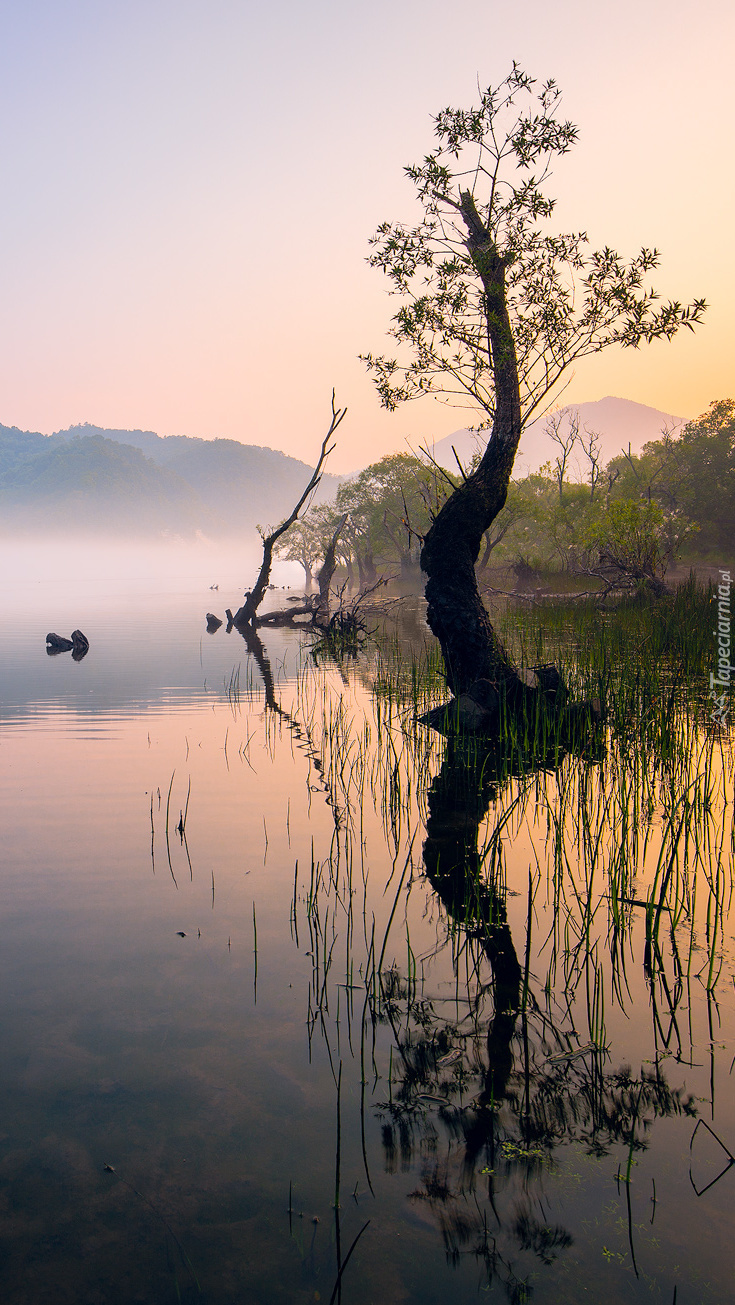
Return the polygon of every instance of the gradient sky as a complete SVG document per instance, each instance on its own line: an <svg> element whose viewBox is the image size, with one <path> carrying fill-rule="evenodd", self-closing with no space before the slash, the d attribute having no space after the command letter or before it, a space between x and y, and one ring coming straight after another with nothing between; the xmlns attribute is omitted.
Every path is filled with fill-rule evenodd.
<svg viewBox="0 0 735 1305"><path fill-rule="evenodd" d="M432 114L447 104L469 106L477 87L502 79L515 59L537 78L555 77L564 92L564 113L580 125L580 144L557 165L552 185L560 228L586 228L595 244L611 243L627 256L644 243L661 249L660 291L682 300L704 295L712 307L698 333L628 353L614 350L579 365L564 402L619 395L688 417L735 391L732 60L735 24L732 0L622 0L614 6L565 0L499 4L494 0L374 0L370 5L331 0L77 0L0 0L0 235L0 422L48 432L80 421L266 444L311 460L326 422L332 385L348 410L331 470L350 470L411 442L437 439L466 423L463 414L430 399L384 414L356 354L383 350L392 301L381 276L365 264L368 237L383 219L412 220L418 213L402 169L432 148Z"/></svg>

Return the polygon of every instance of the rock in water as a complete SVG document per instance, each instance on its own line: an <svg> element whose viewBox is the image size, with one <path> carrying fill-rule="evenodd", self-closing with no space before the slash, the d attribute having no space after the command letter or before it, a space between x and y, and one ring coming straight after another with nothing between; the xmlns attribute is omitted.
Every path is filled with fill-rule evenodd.
<svg viewBox="0 0 735 1305"><path fill-rule="evenodd" d="M73 648L72 649L72 656L75 661L80 661L85 657L89 650L89 642L85 635L78 629L73 631L71 636Z"/></svg>
<svg viewBox="0 0 735 1305"><path fill-rule="evenodd" d="M207 629L207 633L214 633L219 629L223 622L214 614L209 611L206 615Z"/></svg>
<svg viewBox="0 0 735 1305"><path fill-rule="evenodd" d="M47 652L52 653L57 653L71 650L74 646L73 641L52 632L46 635Z"/></svg>

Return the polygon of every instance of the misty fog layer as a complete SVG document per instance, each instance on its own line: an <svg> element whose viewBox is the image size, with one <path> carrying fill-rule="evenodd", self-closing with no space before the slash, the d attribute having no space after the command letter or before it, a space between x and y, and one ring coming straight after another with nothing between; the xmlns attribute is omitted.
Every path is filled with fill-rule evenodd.
<svg viewBox="0 0 735 1305"><path fill-rule="evenodd" d="M206 633L205 615L209 610L223 620L226 607L238 610L246 587L251 586L260 563L257 535L254 541L160 541L52 538L43 540L1 541L0 622L0 712L13 715L32 702L38 710L50 707L61 695L65 703L87 713L150 701L201 696L205 680L220 689L235 665L246 660L246 649L236 633L214 639ZM81 629L90 641L90 654L80 666L67 656L48 657L44 640L50 631L68 638L73 629ZM271 582L278 587L303 584L303 570L292 562L276 560Z"/></svg>

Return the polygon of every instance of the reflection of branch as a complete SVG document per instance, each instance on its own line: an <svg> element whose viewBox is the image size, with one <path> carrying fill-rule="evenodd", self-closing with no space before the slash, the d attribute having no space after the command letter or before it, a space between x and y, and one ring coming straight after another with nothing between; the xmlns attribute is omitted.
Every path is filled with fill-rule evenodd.
<svg viewBox="0 0 735 1305"><path fill-rule="evenodd" d="M276 698L274 681L271 665L264 646L253 625L236 625L238 632L242 637L260 672L264 687L266 703L271 710L282 716L287 715L282 708Z"/></svg>
<svg viewBox="0 0 735 1305"><path fill-rule="evenodd" d="M343 1275L349 1260L356 1246L362 1235L370 1224L371 1220L367 1220L354 1239L347 1254L340 1267L330 1300L329 1305L333 1305L338 1293Z"/></svg>
<svg viewBox="0 0 735 1305"><path fill-rule="evenodd" d="M689 1175L691 1184L697 1196L701 1196L719 1181L735 1163L735 1155L728 1149L717 1135L704 1120L700 1118L694 1128L690 1142L690 1156ZM695 1137L700 1125L706 1129L720 1146L728 1158L728 1162L718 1174L704 1187L700 1189L695 1184L692 1173L692 1150Z"/></svg>
<svg viewBox="0 0 735 1305"><path fill-rule="evenodd" d="M308 756L318 775L327 803L332 809L335 825L340 826L343 814L338 805L331 786L325 776L321 757L312 740L308 727L297 720L281 705L276 696L274 677L266 650L254 625L235 626L256 663L263 682L267 707L281 718L287 725Z"/></svg>

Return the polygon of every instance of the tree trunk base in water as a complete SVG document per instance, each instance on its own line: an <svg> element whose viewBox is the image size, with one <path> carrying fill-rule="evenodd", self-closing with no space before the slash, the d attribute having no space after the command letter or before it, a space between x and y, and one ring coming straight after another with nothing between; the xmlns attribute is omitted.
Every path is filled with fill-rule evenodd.
<svg viewBox="0 0 735 1305"><path fill-rule="evenodd" d="M418 717L420 721L448 737L463 735L476 735L486 738L496 738L507 725L509 716L530 721L542 709L546 715L562 717L565 732L577 733L580 727L592 728L602 721L601 703L596 699L569 704L566 688L557 667L552 664L521 671L511 680L497 682L482 678L475 681L467 691Z"/></svg>

